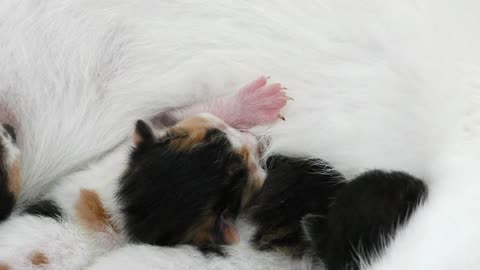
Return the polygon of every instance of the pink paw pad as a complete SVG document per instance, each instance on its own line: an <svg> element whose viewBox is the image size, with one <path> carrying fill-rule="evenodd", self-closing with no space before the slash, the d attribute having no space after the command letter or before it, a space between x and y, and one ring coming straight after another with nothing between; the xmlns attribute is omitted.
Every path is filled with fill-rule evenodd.
<svg viewBox="0 0 480 270"><path fill-rule="evenodd" d="M240 105L242 110L242 128L248 129L254 126L271 124L278 120L279 118L284 120L283 116L281 116L280 112L287 103L290 98L286 94L285 89L280 83L267 84L267 77L262 76L241 89L237 95L237 101Z"/></svg>

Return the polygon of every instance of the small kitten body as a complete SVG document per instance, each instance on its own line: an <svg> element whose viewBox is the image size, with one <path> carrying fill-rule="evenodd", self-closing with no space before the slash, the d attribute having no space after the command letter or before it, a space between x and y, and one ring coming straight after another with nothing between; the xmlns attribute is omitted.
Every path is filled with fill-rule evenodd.
<svg viewBox="0 0 480 270"><path fill-rule="evenodd" d="M323 262L327 270L350 270L361 269L361 262L370 263L382 254L384 248L395 236L397 229L408 223L411 216L427 197L427 187L423 181L407 173L396 171L370 170L348 181L339 173L322 160L302 158L294 158L277 155L270 157L267 163L267 179L249 208L247 217L256 229L251 241L254 247L261 250L277 250L294 257L313 256L319 264Z"/></svg>

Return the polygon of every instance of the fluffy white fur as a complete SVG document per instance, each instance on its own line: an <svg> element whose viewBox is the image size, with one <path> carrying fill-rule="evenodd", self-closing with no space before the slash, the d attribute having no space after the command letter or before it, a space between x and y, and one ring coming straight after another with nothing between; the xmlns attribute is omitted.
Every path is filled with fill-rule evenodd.
<svg viewBox="0 0 480 270"><path fill-rule="evenodd" d="M480 187L476 180L480 173L474 169L476 155L462 155L468 145L477 145L480 129L478 78L480 74L480 38L478 34L480 2L471 0L456 1L312 0L233 1L77 0L28 1L24 0L3 0L0 6L0 93L2 117L20 127L19 143L22 150L25 181L21 200L26 202L47 191L55 182L93 162L125 139L134 120L152 115L167 108L186 104L235 89L237 85L263 73L285 83L295 100L284 114L287 121L269 131L273 138L271 150L289 154L322 157L349 177L367 168L402 169L426 179L432 195L378 261L372 267L376 269L393 269L408 265L407 269L452 269L450 262L455 262L455 269L475 269L480 265L474 248L480 239L478 209L471 193ZM148 257L152 257L150 268L172 265L171 256L153 257L156 253L178 254L178 265L196 264L200 259L181 249L169 250L143 247L129 247L98 263L114 268L130 263L148 264ZM252 255L240 246L236 259L248 268L266 269L272 262L267 254ZM228 260L220 261L214 266L224 270L232 265ZM149 249L152 255L137 261L141 249ZM462 157L455 162L450 159L454 154Z"/></svg>
<svg viewBox="0 0 480 270"><path fill-rule="evenodd" d="M97 257L122 246L127 240L123 234L115 233L107 229L93 233L87 231L76 220L76 204L80 196L80 191L82 188L96 191L118 228L122 229L122 219L118 213L119 209L114 197L114 192L117 188L117 180L121 177L122 169L127 162L129 147L125 146L120 147L103 160L80 172L75 173L65 178L63 183L53 189L47 198L52 199L60 206L65 217L60 223L53 219L49 218L28 215L12 216L0 226L0 262L7 265L12 269L34 269L31 259L35 252L41 252L48 260L47 269L81 269L90 263Z"/></svg>
<svg viewBox="0 0 480 270"><path fill-rule="evenodd" d="M294 261L280 254L272 252L259 252L255 250L249 245L248 241L242 241L238 245L229 247L226 249L231 255L225 258L217 257L204 257L201 253L189 246L185 246L174 248L155 247L144 245L129 245L115 251L100 259L93 265L86 269L91 270L95 270L116 268L121 270L134 269L163 269L167 270L174 269L194 269L235 270L257 270L274 270L278 269L301 270L307 270L314 269L312 263L307 259L304 261ZM240 233L243 239L247 239L253 235L252 227L248 223L240 222L240 227L244 229Z"/></svg>

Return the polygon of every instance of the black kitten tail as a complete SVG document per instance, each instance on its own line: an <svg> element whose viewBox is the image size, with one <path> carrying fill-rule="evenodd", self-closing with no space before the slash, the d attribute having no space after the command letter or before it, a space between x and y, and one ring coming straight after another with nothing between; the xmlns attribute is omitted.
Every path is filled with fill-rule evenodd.
<svg viewBox="0 0 480 270"><path fill-rule="evenodd" d="M398 228L406 224L414 211L423 203L427 195L427 187L422 180L403 172L390 172L374 170L365 173L354 179L343 187L337 194L336 200L329 212L328 219L327 242L324 237L315 238L319 231L324 230L324 225L317 226L318 220L307 218L305 227L308 234L313 238L314 246L326 246L325 250L320 249L319 253L323 255L328 270L354 270L359 269L359 261L370 262L383 251L389 240L393 239Z"/></svg>

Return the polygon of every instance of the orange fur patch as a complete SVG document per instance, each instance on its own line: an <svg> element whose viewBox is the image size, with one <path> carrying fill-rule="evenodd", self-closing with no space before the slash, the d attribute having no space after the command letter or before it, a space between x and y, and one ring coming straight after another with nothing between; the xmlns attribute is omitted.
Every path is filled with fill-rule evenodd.
<svg viewBox="0 0 480 270"><path fill-rule="evenodd" d="M243 146L240 151L240 153L246 164L247 165L249 165L250 159L250 152L248 148L249 147Z"/></svg>
<svg viewBox="0 0 480 270"><path fill-rule="evenodd" d="M214 240L213 237L213 227L214 229L216 219L215 216L210 216L206 218L191 231L186 240L194 244L195 245L200 245L209 243Z"/></svg>
<svg viewBox="0 0 480 270"><path fill-rule="evenodd" d="M262 183L259 178L255 175L251 175L251 171L249 177L247 184L246 185L242 191L241 203L241 207L244 208L250 200L255 193L260 190L263 184ZM250 151L247 146L243 146L240 150L239 153L242 157L245 163L245 166L249 167L251 162L253 162L254 161L250 159L251 155Z"/></svg>
<svg viewBox="0 0 480 270"><path fill-rule="evenodd" d="M80 192L80 197L77 202L75 207L77 216L82 225L91 231L104 231L106 226L112 226L111 221L111 216L108 214L103 205L98 194L94 190L82 189Z"/></svg>
<svg viewBox="0 0 480 270"><path fill-rule="evenodd" d="M188 149L193 147L197 144L204 140L208 130L214 127L213 123L207 119L203 117L191 117L180 122L172 128L170 129L169 133L173 134L174 136L171 143L174 146L179 149ZM178 134L177 138L174 137Z"/></svg>
<svg viewBox="0 0 480 270"><path fill-rule="evenodd" d="M35 251L30 258L32 265L37 266L43 266L48 264L49 262L48 258L46 256L43 252L37 251Z"/></svg>
<svg viewBox="0 0 480 270"><path fill-rule="evenodd" d="M211 243L220 239L215 239L215 235L218 234L222 235L222 244L231 244L238 243L240 239L236 228L233 223L222 221L226 223L223 223L219 228L215 228L216 216L212 214L212 216L207 217L193 229L187 237L187 242L199 246ZM214 231L216 230L222 230L220 231Z"/></svg>
<svg viewBox="0 0 480 270"><path fill-rule="evenodd" d="M0 270L11 270L11 267L9 265L2 263L0 263Z"/></svg>
<svg viewBox="0 0 480 270"><path fill-rule="evenodd" d="M16 199L20 195L22 182L21 181L21 173L20 162L17 160L11 167L8 173L9 179L8 187L10 192L14 194L14 195Z"/></svg>

